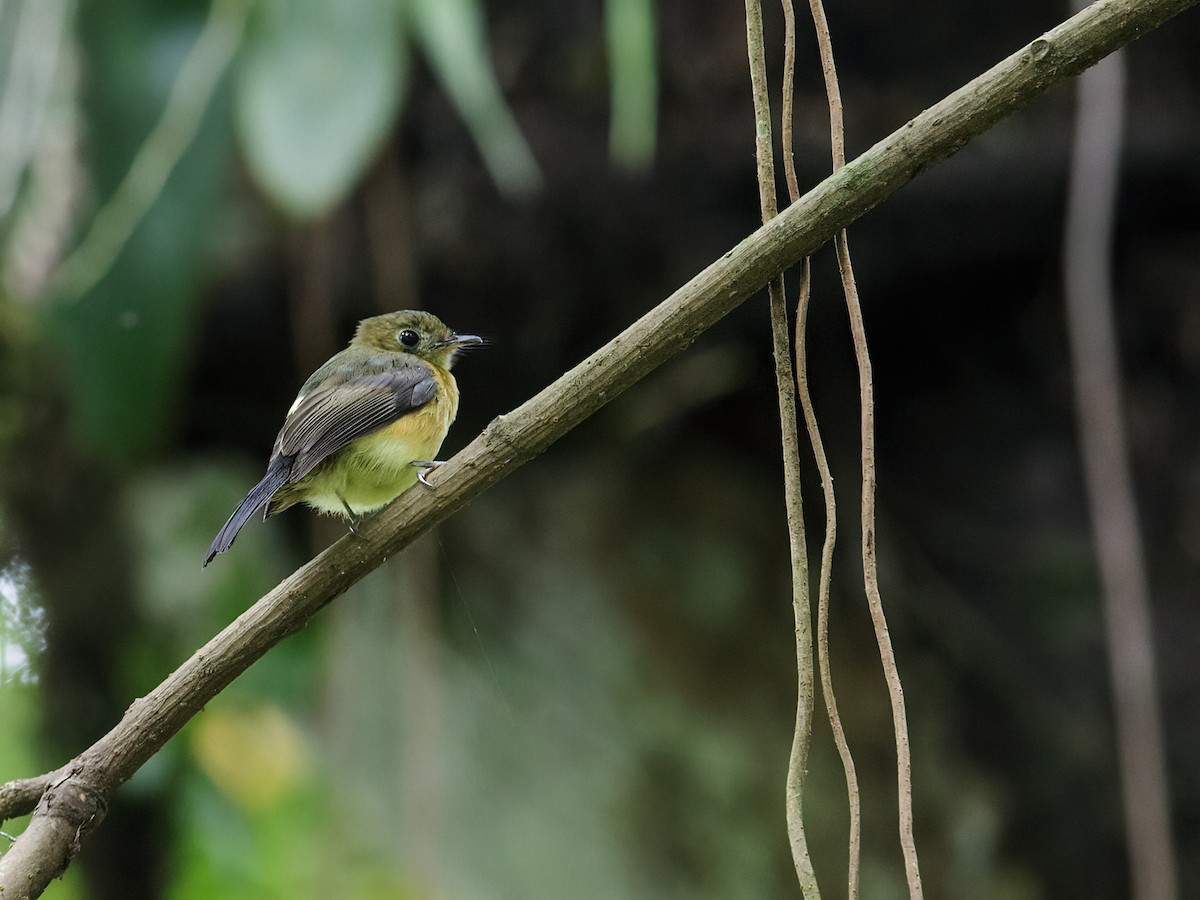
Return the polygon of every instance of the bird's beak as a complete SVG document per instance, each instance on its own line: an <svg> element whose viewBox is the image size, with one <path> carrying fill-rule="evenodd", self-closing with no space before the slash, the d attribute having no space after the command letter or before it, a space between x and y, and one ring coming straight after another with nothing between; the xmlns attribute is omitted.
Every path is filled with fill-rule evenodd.
<svg viewBox="0 0 1200 900"><path fill-rule="evenodd" d="M457 349L474 345L481 345L485 343L484 338L477 335L456 333L438 343L440 347L451 347Z"/></svg>

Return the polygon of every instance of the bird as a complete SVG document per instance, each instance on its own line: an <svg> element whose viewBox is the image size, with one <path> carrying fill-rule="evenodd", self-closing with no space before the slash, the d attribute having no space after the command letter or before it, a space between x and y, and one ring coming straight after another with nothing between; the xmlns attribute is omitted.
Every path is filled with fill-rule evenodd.
<svg viewBox="0 0 1200 900"><path fill-rule="evenodd" d="M229 549L242 527L261 508L266 518L301 502L321 512L346 517L354 534L363 516L382 507L419 480L427 484L425 473L441 462L434 459L458 411L459 389L450 369L461 349L485 343L479 335L455 333L433 314L420 310L402 310L361 320L349 345L318 368L303 384L275 440L264 477L246 494L213 540L203 564L206 568L216 555Z"/></svg>

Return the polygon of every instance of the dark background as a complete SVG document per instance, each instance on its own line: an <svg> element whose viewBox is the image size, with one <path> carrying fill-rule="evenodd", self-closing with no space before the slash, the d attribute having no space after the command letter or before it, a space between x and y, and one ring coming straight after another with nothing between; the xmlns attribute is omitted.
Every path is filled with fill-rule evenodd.
<svg viewBox="0 0 1200 900"><path fill-rule="evenodd" d="M55 767L105 732L127 706L286 573L342 532L303 510L248 527L235 548L201 573L203 548L260 469L297 386L368 314L419 306L491 341L456 367L464 401L443 457L590 353L755 228L758 208L742 4L663 0L653 5L657 54L640 96L658 96L652 159L639 168L610 154L609 6L571 2L464 4L485 20L491 72L541 174L540 190L505 184L490 172L427 36L392 24L411 57L397 103L342 191L303 217L257 173L240 109L250 56L269 39L269 13L260 8L178 167L110 271L79 299L56 294L52 280L23 277L30 217L50 218L48 268L81 237L147 137L207 10L198 3L82 2L68 30L63 90L5 228L6 292L0 299L0 446L7 457L0 508L8 566L0 692L0 781ZM758 296L576 431L382 569L240 679L129 785L54 897L779 897L796 895L784 827L783 794L795 681L779 444L765 297ZM881 579L909 707L919 848L929 897L1123 897L1129 894L1101 608L1079 465L1060 286L1063 203L1074 107L1067 83L904 188L849 232L875 370ZM1181 895L1200 892L1200 698L1198 694L1200 535L1200 124L1200 20L1193 11L1132 45L1114 263L1130 443L1150 576ZM831 621L834 678L864 791L863 897L902 896L890 714L862 592L858 548L858 384L832 252L815 257L809 372L840 498ZM832 6L828 9L845 104L850 157L1068 15L1065 6L939 2ZM844 896L846 813L840 768L820 709L805 804L818 877L829 897ZM795 154L803 186L829 171L827 110L806 9L800 9ZM765 10L777 115L782 26L778 9ZM822 533L819 481L805 459L810 540ZM351 6L371 30L371 2Z"/></svg>

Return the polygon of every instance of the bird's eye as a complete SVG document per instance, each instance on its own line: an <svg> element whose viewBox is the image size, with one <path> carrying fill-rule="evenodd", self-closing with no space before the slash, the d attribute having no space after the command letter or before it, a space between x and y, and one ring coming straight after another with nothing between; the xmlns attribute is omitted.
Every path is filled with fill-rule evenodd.
<svg viewBox="0 0 1200 900"><path fill-rule="evenodd" d="M404 346L410 348L414 347L419 343L420 337L418 333L410 329L406 329L399 332L398 337L399 342Z"/></svg>

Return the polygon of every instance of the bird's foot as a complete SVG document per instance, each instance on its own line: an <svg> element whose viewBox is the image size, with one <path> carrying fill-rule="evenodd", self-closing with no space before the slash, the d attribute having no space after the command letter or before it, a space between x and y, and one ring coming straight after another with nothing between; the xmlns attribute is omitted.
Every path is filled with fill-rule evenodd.
<svg viewBox="0 0 1200 900"><path fill-rule="evenodd" d="M433 488L435 486L426 479L429 472L444 464L444 461L434 460L432 461L414 461L410 464L419 469L417 479L427 487Z"/></svg>
<svg viewBox="0 0 1200 900"><path fill-rule="evenodd" d="M362 538L363 534L358 530L358 526L362 523L363 519L361 515L355 513L346 500L339 496L341 502L346 513L349 524L349 531L357 537Z"/></svg>

